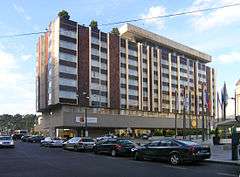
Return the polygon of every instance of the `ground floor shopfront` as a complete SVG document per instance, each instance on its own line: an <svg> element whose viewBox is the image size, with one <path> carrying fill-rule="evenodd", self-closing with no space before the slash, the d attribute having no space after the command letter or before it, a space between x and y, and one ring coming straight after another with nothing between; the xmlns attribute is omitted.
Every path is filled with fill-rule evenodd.
<svg viewBox="0 0 240 177"><path fill-rule="evenodd" d="M128 111L121 111L117 110L89 108L87 109L78 107L70 106L62 106L51 110L42 114L42 126L45 131L51 136L58 136L65 137L78 136L83 135L86 125L83 118L87 117L87 128L89 135L93 137L110 133L116 134L120 136L140 136L143 134L149 134L153 132L157 129L168 130L175 130L175 114L164 114L148 112ZM188 115L185 116L185 121L183 121L183 115L179 114L176 121L178 129L183 129L184 125L186 129L193 129L202 128L202 122L201 117L197 117ZM205 118L205 123L204 121L205 128L211 125L210 119Z"/></svg>

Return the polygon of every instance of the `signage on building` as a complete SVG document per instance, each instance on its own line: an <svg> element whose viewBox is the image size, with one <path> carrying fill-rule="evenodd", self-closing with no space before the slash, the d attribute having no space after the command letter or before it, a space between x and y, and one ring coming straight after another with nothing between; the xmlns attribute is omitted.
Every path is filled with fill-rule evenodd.
<svg viewBox="0 0 240 177"><path fill-rule="evenodd" d="M76 123L85 124L85 118L82 116L76 116ZM97 117L87 117L87 123L94 123L92 124L97 123Z"/></svg>
<svg viewBox="0 0 240 177"><path fill-rule="evenodd" d="M97 117L88 117L87 119L87 123L97 123Z"/></svg>
<svg viewBox="0 0 240 177"><path fill-rule="evenodd" d="M85 121L84 117L80 116L77 116L76 118L76 122L82 124L86 123L85 122Z"/></svg>

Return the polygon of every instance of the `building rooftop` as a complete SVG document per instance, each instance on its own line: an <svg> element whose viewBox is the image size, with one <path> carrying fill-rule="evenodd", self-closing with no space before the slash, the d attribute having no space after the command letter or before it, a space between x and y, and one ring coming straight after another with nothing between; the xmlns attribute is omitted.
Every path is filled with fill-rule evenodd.
<svg viewBox="0 0 240 177"><path fill-rule="evenodd" d="M197 59L201 61L206 63L211 62L212 59L210 55L204 53L184 45L167 38L141 28L128 23L119 28L119 31L121 36L135 41L140 40L149 41L153 43L157 43L166 47L171 48L180 52L187 56L190 56L194 58L192 59Z"/></svg>

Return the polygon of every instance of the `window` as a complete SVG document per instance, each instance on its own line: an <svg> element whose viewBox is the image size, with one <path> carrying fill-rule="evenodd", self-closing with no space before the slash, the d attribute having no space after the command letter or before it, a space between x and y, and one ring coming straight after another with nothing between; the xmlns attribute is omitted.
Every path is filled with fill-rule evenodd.
<svg viewBox="0 0 240 177"><path fill-rule="evenodd" d="M62 98L76 99L76 97L77 97L75 92L68 91L64 91L60 90L59 93L59 97Z"/></svg>
<svg viewBox="0 0 240 177"><path fill-rule="evenodd" d="M59 71L65 73L74 74L78 73L77 72L76 68L72 67L64 66L65 65L60 65L59 67Z"/></svg>
<svg viewBox="0 0 240 177"><path fill-rule="evenodd" d="M154 141L148 144L149 147L154 147L159 146L159 141Z"/></svg>
<svg viewBox="0 0 240 177"><path fill-rule="evenodd" d="M72 50L76 50L76 44L74 43L61 40L60 39L60 44L59 42L60 47L65 48Z"/></svg>
<svg viewBox="0 0 240 177"><path fill-rule="evenodd" d="M60 52L59 55L59 59L72 62L76 62L76 56L74 55L69 54Z"/></svg>
<svg viewBox="0 0 240 177"><path fill-rule="evenodd" d="M77 83L76 85L76 80L69 79L63 78L59 78L59 85L65 85L69 86L76 87Z"/></svg>

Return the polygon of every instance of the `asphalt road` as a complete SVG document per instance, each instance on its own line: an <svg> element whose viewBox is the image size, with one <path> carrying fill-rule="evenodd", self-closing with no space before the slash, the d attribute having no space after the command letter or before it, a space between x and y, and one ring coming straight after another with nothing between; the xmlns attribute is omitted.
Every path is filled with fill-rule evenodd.
<svg viewBox="0 0 240 177"><path fill-rule="evenodd" d="M39 147L39 144L20 143L19 141L14 149L0 149L0 177L81 177L154 177L176 177L180 176L189 177L213 177L217 176L222 177L231 177L238 176L237 174L240 170L240 166L219 164L205 162L194 164L186 164L182 166L172 166L162 162L139 161L135 161L130 158L115 158L103 155L97 155L90 153L75 152L62 150L61 148L49 148Z"/></svg>

